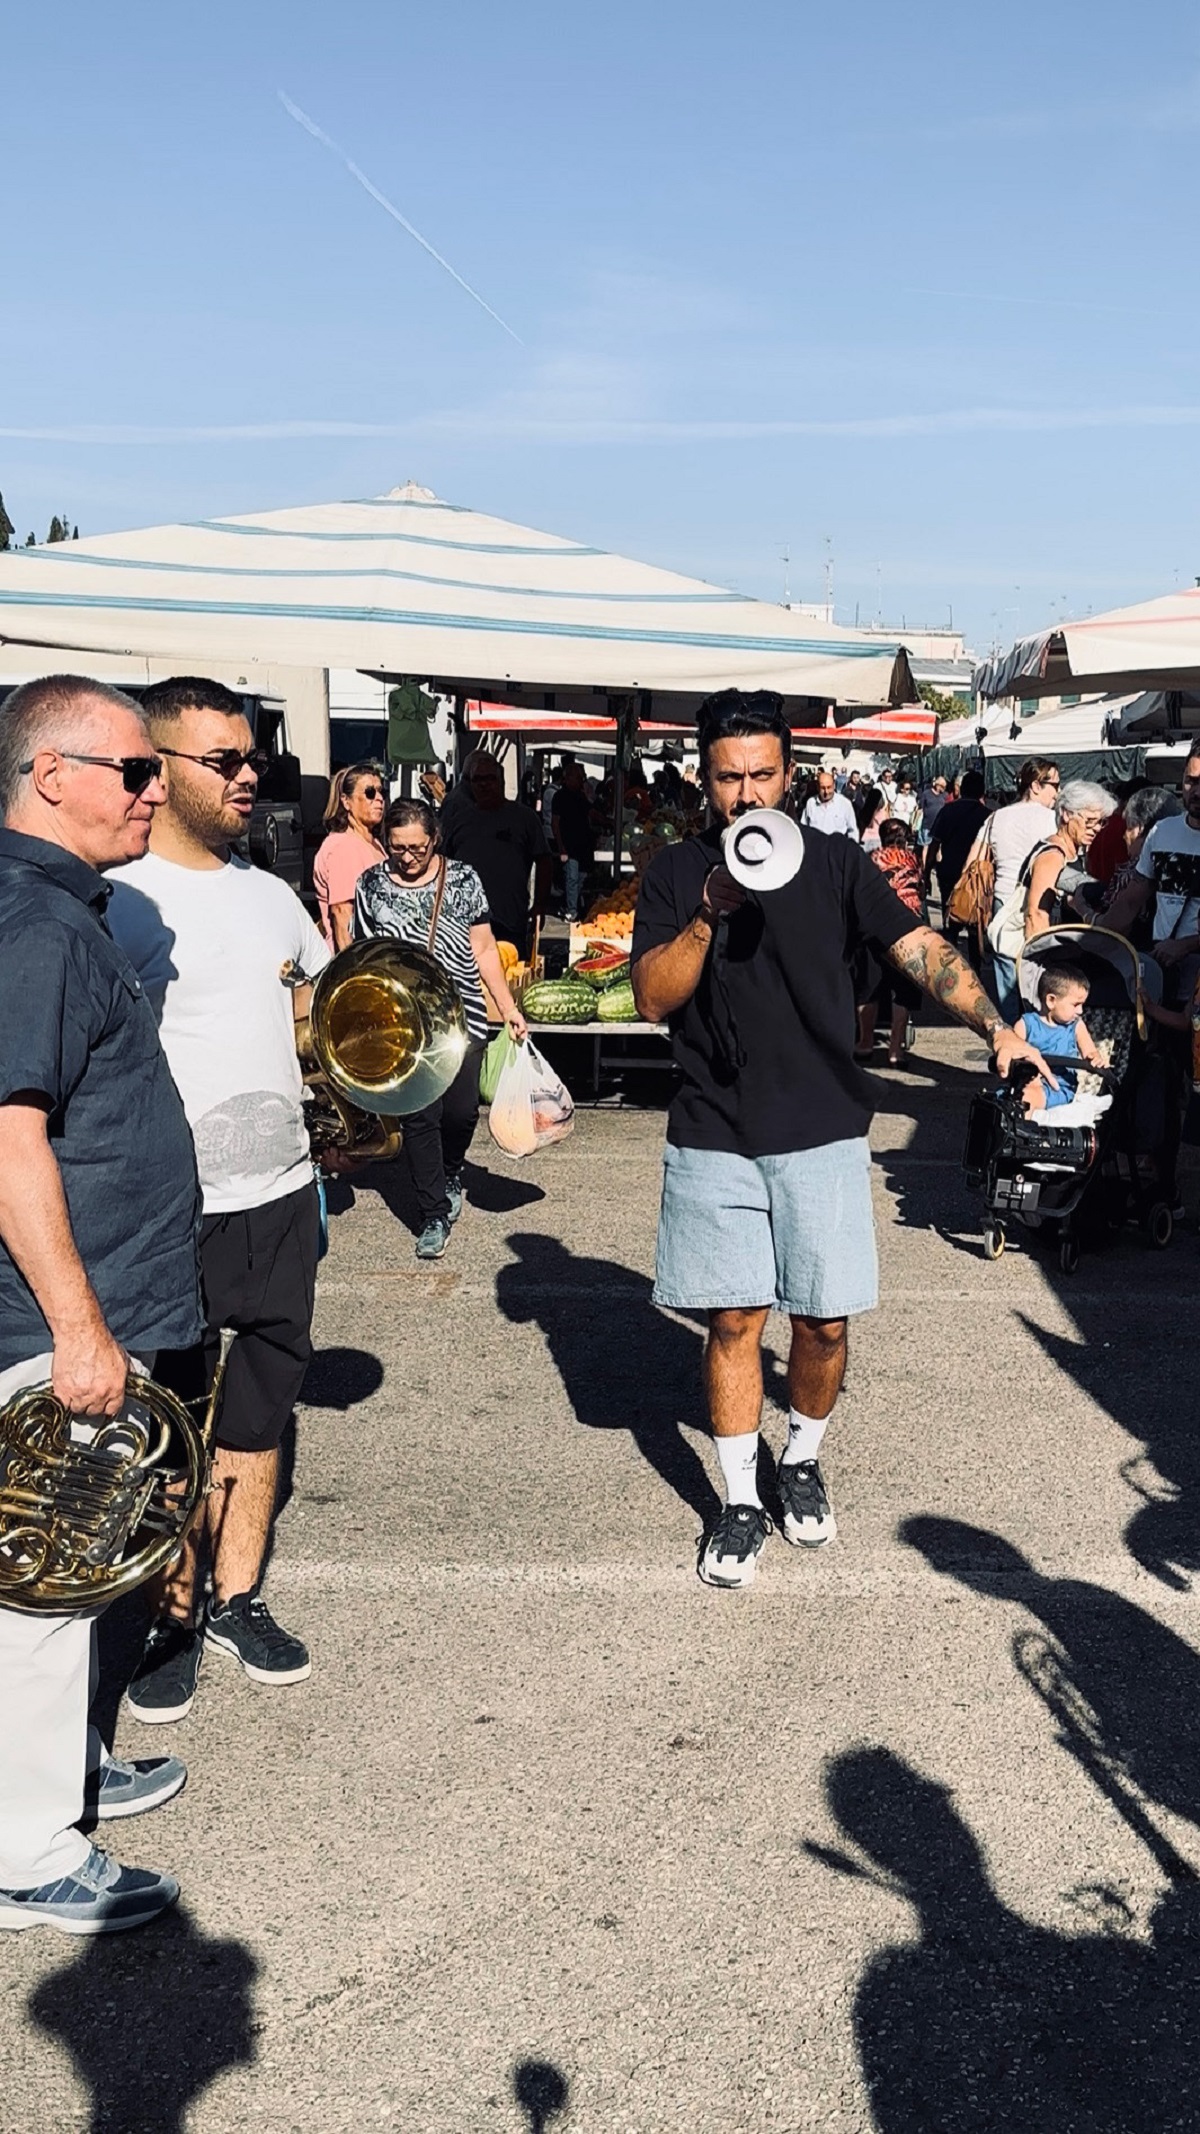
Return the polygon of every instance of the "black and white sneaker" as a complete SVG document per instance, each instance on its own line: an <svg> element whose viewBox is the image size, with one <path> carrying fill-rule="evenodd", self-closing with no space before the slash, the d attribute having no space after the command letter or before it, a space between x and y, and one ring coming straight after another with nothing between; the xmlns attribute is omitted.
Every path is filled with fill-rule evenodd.
<svg viewBox="0 0 1200 2134"><path fill-rule="evenodd" d="M258 1594L246 1593L230 1597L224 1604L210 1599L205 1619L204 1643L237 1658L249 1678L276 1686L307 1680L311 1672L310 1656L304 1644L276 1622L265 1602Z"/></svg>
<svg viewBox="0 0 1200 2134"><path fill-rule="evenodd" d="M449 1207L449 1222L452 1227L459 1219L463 1211L465 1194L462 1172L446 1174L446 1188Z"/></svg>
<svg viewBox="0 0 1200 2134"><path fill-rule="evenodd" d="M723 1588L734 1588L748 1586L756 1575L758 1558L766 1539L773 1530L773 1522L761 1506L727 1505L722 1510L699 1557L698 1574L703 1582Z"/></svg>
<svg viewBox="0 0 1200 2134"><path fill-rule="evenodd" d="M126 1702L130 1713L145 1724L167 1723L184 1718L193 1705L201 1660L201 1640L197 1628L164 1615L151 1626L140 1662L127 1689Z"/></svg>
<svg viewBox="0 0 1200 2134"><path fill-rule="evenodd" d="M777 1481L783 1508L783 1534L790 1545L811 1548L824 1547L836 1537L837 1525L818 1462L814 1460L789 1464L779 1463Z"/></svg>

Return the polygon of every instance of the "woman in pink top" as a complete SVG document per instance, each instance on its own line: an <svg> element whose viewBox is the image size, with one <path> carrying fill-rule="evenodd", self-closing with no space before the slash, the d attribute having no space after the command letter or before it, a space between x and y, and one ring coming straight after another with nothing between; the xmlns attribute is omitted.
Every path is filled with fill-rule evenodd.
<svg viewBox="0 0 1200 2134"><path fill-rule="evenodd" d="M327 833L316 854L312 878L319 903L321 928L335 953L351 945L355 894L360 875L388 856L378 834L386 806L386 781L377 764L359 763L338 772L333 779L323 821Z"/></svg>

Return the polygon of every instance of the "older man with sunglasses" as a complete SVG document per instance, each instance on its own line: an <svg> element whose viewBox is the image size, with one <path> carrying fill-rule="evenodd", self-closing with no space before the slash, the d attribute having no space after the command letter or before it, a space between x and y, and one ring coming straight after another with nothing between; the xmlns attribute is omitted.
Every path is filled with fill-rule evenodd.
<svg viewBox="0 0 1200 2134"><path fill-rule="evenodd" d="M0 716L0 1102L0 1405L26 1386L48 1381L81 1432L124 1411L127 1369L195 1339L201 1326L195 1252L199 1204L191 1138L143 989L107 929L104 872L145 852L155 811L165 800L162 771L135 702L89 678L55 674L12 691ZM33 1615L0 1604L0 1929L46 1926L89 1937L145 1924L179 1895L174 1877L119 1865L80 1831L90 1768L95 1811L101 1820L158 1807L181 1789L187 1772L173 1756L123 1764L108 1757L87 1718L96 1637L94 1615Z"/></svg>
<svg viewBox="0 0 1200 2134"><path fill-rule="evenodd" d="M311 1673L306 1646L276 1622L259 1590L278 1486L281 1443L310 1358L319 1216L304 1118L291 1001L280 974L291 963L312 976L330 959L328 948L287 884L243 861L232 849L250 819L263 759L237 695L204 678L178 678L153 686L142 701L150 734L167 767L167 802L155 820L148 856L117 872L109 923L137 969L160 1020L161 1038L193 1132L204 1202L200 1246L207 1335L196 1349L159 1365L159 1375L188 1398L203 1393L215 1366L221 1327L236 1330L225 1377L205 1532L195 1531L176 1569L156 1584L149 1640L128 1694L129 1710L147 1724L182 1719L192 1706L204 1647L230 1655L257 1683L298 1683ZM212 1591L197 1618L204 1554Z"/></svg>

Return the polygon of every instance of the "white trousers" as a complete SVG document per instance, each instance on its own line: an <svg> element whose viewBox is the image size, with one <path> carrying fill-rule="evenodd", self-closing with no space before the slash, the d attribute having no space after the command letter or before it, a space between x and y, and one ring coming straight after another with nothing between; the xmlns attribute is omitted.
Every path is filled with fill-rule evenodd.
<svg viewBox="0 0 1200 2134"><path fill-rule="evenodd" d="M33 1889L75 1872L88 1856L91 1841L76 1827L83 1814L86 1775L107 1761L107 1753L88 1717L96 1665L96 1615L34 1616L0 1606L0 1890ZM0 1406L23 1387L48 1379L52 1358L46 1352L0 1373Z"/></svg>

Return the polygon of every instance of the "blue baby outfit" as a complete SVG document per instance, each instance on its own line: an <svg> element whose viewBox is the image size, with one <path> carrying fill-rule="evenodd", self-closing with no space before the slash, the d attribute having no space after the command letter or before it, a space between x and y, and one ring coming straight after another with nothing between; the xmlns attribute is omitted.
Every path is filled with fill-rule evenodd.
<svg viewBox="0 0 1200 2134"><path fill-rule="evenodd" d="M1051 1064L1051 1071L1056 1073L1059 1084L1057 1091L1045 1085L1046 1110L1071 1102L1076 1093L1076 1072L1070 1068L1054 1069L1054 1057L1076 1057L1076 1030L1078 1021L1066 1026L1054 1023L1035 1011L1025 1008L1024 1021L1027 1040L1036 1047Z"/></svg>

